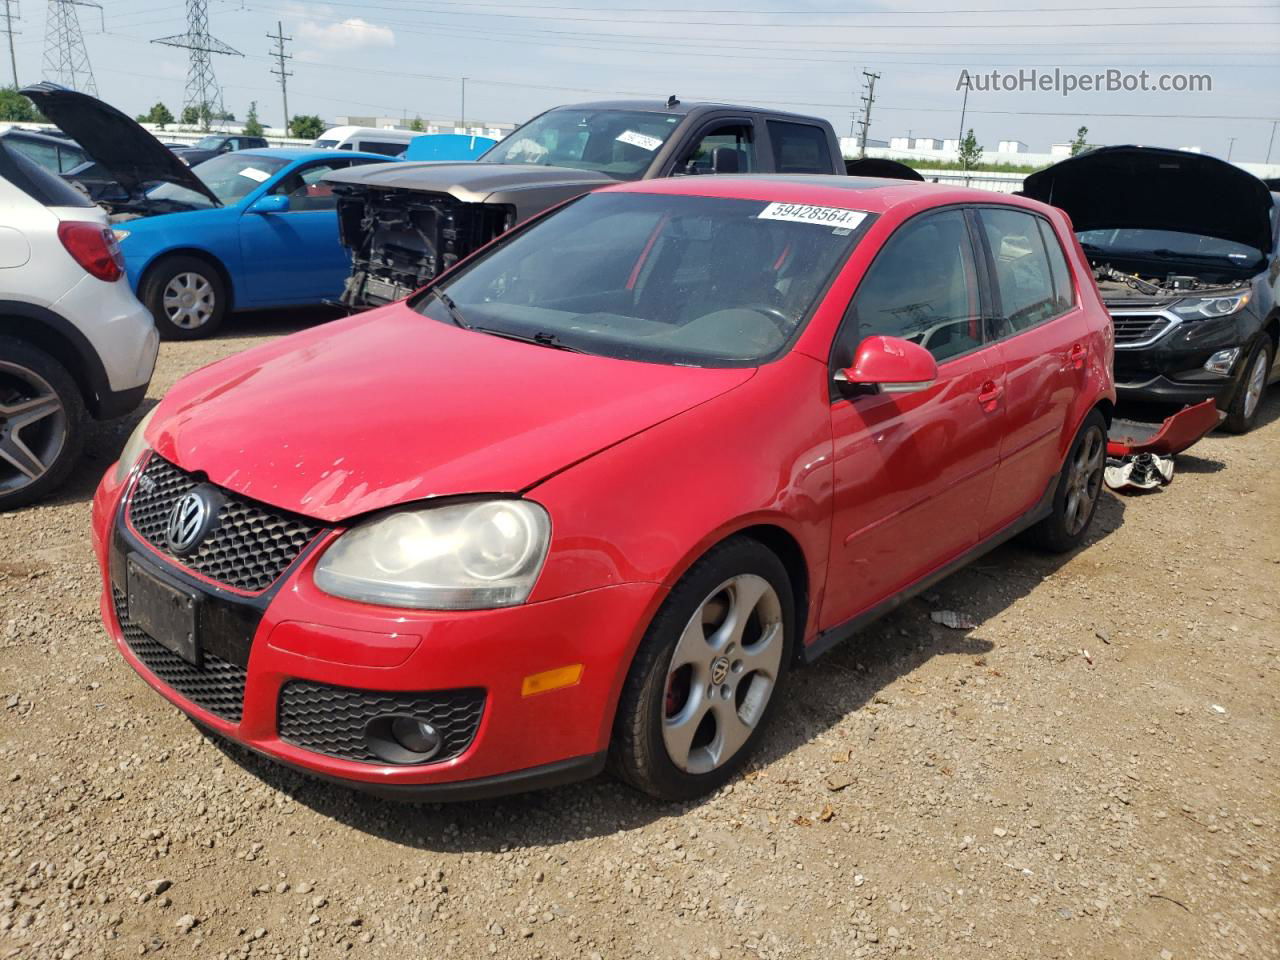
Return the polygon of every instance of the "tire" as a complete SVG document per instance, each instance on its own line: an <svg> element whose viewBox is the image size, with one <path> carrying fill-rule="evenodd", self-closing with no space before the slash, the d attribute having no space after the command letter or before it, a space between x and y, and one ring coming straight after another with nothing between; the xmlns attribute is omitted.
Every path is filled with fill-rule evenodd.
<svg viewBox="0 0 1280 960"><path fill-rule="evenodd" d="M228 307L228 292L218 269L208 260L190 255L174 255L163 259L149 270L141 290L141 299L151 313L161 338L173 340L188 340L204 338L213 335L223 323Z"/></svg>
<svg viewBox="0 0 1280 960"><path fill-rule="evenodd" d="M0 512L35 502L62 484L78 461L83 444L84 402L78 387L66 369L53 357L23 341L0 336Z"/></svg>
<svg viewBox="0 0 1280 960"><path fill-rule="evenodd" d="M1050 514L1027 531L1027 539L1034 545L1047 552L1062 553L1072 551L1082 544L1091 525L1102 490L1106 455L1107 428L1105 418L1095 409L1086 418L1073 442L1058 479Z"/></svg>
<svg viewBox="0 0 1280 960"><path fill-rule="evenodd" d="M1264 333L1258 337L1258 342L1250 352L1242 371L1242 377L1225 409L1226 416L1221 427L1227 432L1234 434L1245 434L1255 426L1265 390L1274 355L1274 348L1269 336Z"/></svg>
<svg viewBox="0 0 1280 960"><path fill-rule="evenodd" d="M690 569L670 593L650 625L632 663L617 707L609 763L614 773L648 795L667 801L687 800L714 790L729 780L750 755L772 713L794 646L794 602L787 572L777 556L755 540L736 536L714 547ZM729 621L736 606L747 611L747 616L734 619L746 627L737 631Z"/></svg>

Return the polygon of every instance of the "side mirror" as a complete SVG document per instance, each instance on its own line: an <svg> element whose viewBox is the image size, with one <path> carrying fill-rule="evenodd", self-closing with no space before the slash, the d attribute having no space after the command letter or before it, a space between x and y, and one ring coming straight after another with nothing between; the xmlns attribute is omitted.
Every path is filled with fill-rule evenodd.
<svg viewBox="0 0 1280 960"><path fill-rule="evenodd" d="M266 215L271 214L284 213L290 211L290 200L287 195L279 194L269 194L258 198L248 209L249 213Z"/></svg>
<svg viewBox="0 0 1280 960"><path fill-rule="evenodd" d="M859 346L853 364L849 367L836 373L834 379L843 386L848 385L862 392L885 393L910 393L927 389L937 378L937 365L931 353L922 346L900 338L876 335L867 337Z"/></svg>
<svg viewBox="0 0 1280 960"><path fill-rule="evenodd" d="M230 152L232 149L230 142L223 142L218 149L218 153L223 153Z"/></svg>
<svg viewBox="0 0 1280 960"><path fill-rule="evenodd" d="M712 156L712 164L715 174L735 174L740 172L740 156L738 150L733 147L721 146L713 149Z"/></svg>

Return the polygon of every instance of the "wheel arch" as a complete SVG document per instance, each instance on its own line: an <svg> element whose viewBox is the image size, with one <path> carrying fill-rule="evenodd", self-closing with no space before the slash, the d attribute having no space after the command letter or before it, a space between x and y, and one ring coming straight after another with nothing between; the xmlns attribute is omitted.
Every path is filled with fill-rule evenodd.
<svg viewBox="0 0 1280 960"><path fill-rule="evenodd" d="M182 246L165 249L157 253L143 267L139 274L138 292L141 297L155 272L164 262L173 257L186 256L206 261L216 270L227 294L227 313L235 309L236 289L232 276L221 257L206 248L190 246Z"/></svg>
<svg viewBox="0 0 1280 960"><path fill-rule="evenodd" d="M19 301L0 300L0 335L19 340L46 352L65 368L79 389L85 405L94 417L98 417L103 396L108 392L109 379L103 362L88 339L74 324L48 308Z"/></svg>

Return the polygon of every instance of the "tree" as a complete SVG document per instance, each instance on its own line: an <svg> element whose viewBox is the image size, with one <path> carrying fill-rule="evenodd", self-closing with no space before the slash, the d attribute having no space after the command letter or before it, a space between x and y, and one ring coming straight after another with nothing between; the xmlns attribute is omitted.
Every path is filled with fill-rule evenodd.
<svg viewBox="0 0 1280 960"><path fill-rule="evenodd" d="M192 125L199 124L201 119L201 113L198 107L194 105L189 105L184 107L181 113L181 123L185 125Z"/></svg>
<svg viewBox="0 0 1280 960"><path fill-rule="evenodd" d="M1071 143L1070 154L1074 156L1087 149L1088 145L1086 139L1088 133L1088 129L1085 125L1078 128L1075 138Z"/></svg>
<svg viewBox="0 0 1280 960"><path fill-rule="evenodd" d="M424 122L420 115L417 115L410 123L409 129L414 132L425 132L425 127Z"/></svg>
<svg viewBox="0 0 1280 960"><path fill-rule="evenodd" d="M12 87L0 88L0 120L16 122L39 122L42 118L29 100Z"/></svg>
<svg viewBox="0 0 1280 960"><path fill-rule="evenodd" d="M263 126L259 120L257 112L256 101L251 101L244 126L243 133L247 136L260 137L264 135L264 130Z"/></svg>
<svg viewBox="0 0 1280 960"><path fill-rule="evenodd" d="M313 140L319 137L325 130L325 124L318 115L295 115L289 123L289 132L292 137L302 139Z"/></svg>
<svg viewBox="0 0 1280 960"><path fill-rule="evenodd" d="M138 116L138 121L152 123L163 129L166 124L173 123L175 118L165 104L161 102L156 102L147 113Z"/></svg>
<svg viewBox="0 0 1280 960"><path fill-rule="evenodd" d="M970 128L960 144L958 158L964 171L977 166L982 162L983 150L982 146L978 143L972 128Z"/></svg>

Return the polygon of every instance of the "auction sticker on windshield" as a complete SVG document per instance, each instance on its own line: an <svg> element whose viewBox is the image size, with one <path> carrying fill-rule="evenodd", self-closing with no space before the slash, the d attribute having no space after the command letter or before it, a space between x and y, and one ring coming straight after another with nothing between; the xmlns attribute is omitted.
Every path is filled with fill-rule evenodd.
<svg viewBox="0 0 1280 960"><path fill-rule="evenodd" d="M840 208L774 202L765 207L758 215L757 219L765 219L805 223L849 229L857 227L868 215L864 212L856 211Z"/></svg>
<svg viewBox="0 0 1280 960"><path fill-rule="evenodd" d="M271 177L269 173L252 167L248 167L239 171L239 175L246 177L260 183L264 182Z"/></svg>
<svg viewBox="0 0 1280 960"><path fill-rule="evenodd" d="M663 141L659 138L646 135L631 130L627 130L616 137L616 140L622 142L637 146L643 149L651 152L658 149L662 145Z"/></svg>

